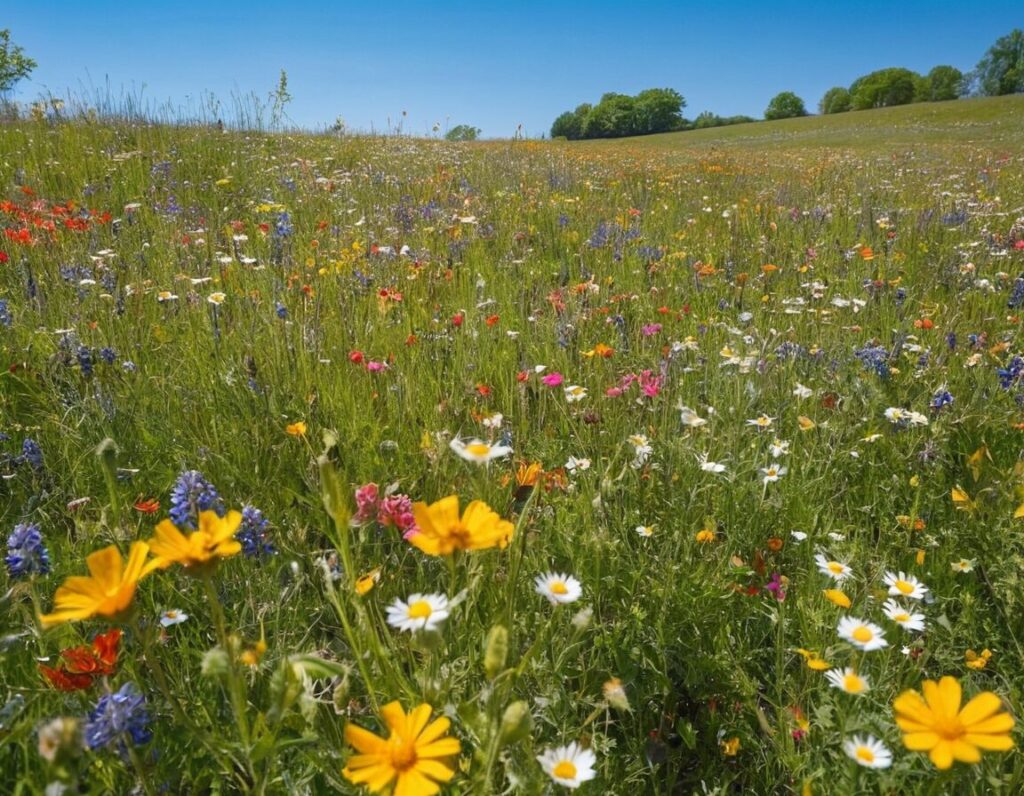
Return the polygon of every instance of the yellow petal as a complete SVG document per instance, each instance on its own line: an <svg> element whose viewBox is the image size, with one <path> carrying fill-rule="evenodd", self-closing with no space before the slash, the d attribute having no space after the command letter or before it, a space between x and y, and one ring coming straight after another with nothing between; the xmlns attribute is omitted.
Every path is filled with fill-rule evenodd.
<svg viewBox="0 0 1024 796"><path fill-rule="evenodd" d="M440 791L440 787L418 772L415 766L399 774L393 796L432 796Z"/></svg>
<svg viewBox="0 0 1024 796"><path fill-rule="evenodd" d="M968 702L960 712L958 717L964 726L970 728L970 726L987 718L998 712L1002 706L1001 701L997 695L991 692L981 692Z"/></svg>
<svg viewBox="0 0 1024 796"><path fill-rule="evenodd" d="M1012 716L1008 713L1001 713L969 725L965 725L965 729L969 732L975 734L1001 734L1008 733L1013 727L1015 722Z"/></svg>
<svg viewBox="0 0 1024 796"><path fill-rule="evenodd" d="M89 555L86 560L87 566L91 576L105 593L115 590L122 580L123 562L121 554L116 545L111 545Z"/></svg>
<svg viewBox="0 0 1024 796"><path fill-rule="evenodd" d="M395 700L383 706L380 711L381 716L389 730L400 733L405 729L406 721L406 715L399 701Z"/></svg>
<svg viewBox="0 0 1024 796"><path fill-rule="evenodd" d="M979 762L982 757L978 748L961 739L952 742L951 747L953 757L958 761L973 764Z"/></svg>
<svg viewBox="0 0 1024 796"><path fill-rule="evenodd" d="M897 714L901 714L910 720L931 726L934 722L933 714L917 691L907 690L897 697L893 704L894 709Z"/></svg>
<svg viewBox="0 0 1024 796"><path fill-rule="evenodd" d="M416 769L427 777L440 782L447 782L453 778L455 773L451 768L436 760L419 759L416 764Z"/></svg>
<svg viewBox="0 0 1024 796"><path fill-rule="evenodd" d="M357 725L349 723L345 726L344 735L346 742L360 752L366 754L377 754L384 750L386 746L386 741L373 733Z"/></svg>
<svg viewBox="0 0 1024 796"><path fill-rule="evenodd" d="M424 729L419 735L417 739L417 744L424 745L429 743L445 734L450 726L450 721L445 716L437 719Z"/></svg>
<svg viewBox="0 0 1024 796"><path fill-rule="evenodd" d="M461 751L461 746L458 738L446 737L429 744L416 747L417 755L421 758L433 758L446 757L459 754Z"/></svg>
<svg viewBox="0 0 1024 796"><path fill-rule="evenodd" d="M994 735L968 733L962 738L966 742L972 744L982 749L993 751L1007 751L1013 748L1015 742L1008 734Z"/></svg>
<svg viewBox="0 0 1024 796"><path fill-rule="evenodd" d="M952 742L942 740L930 750L929 756L933 764L938 768L944 770L950 768L953 762Z"/></svg>
<svg viewBox="0 0 1024 796"><path fill-rule="evenodd" d="M940 741L938 734L932 731L918 732L904 734L903 741L906 748L913 751L925 751L934 748Z"/></svg>

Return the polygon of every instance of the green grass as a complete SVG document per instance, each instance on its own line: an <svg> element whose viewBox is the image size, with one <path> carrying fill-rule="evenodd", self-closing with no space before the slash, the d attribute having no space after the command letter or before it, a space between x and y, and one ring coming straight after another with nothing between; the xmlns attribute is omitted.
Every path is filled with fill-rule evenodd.
<svg viewBox="0 0 1024 796"><path fill-rule="evenodd" d="M880 793L1020 793L1024 762L1015 750L939 774L924 755L904 749L891 707L898 693L944 675L959 677L968 696L989 689L1020 710L1022 587L1020 383L1003 388L996 371L1022 352L1018 309L1007 306L1024 263L1024 174L1016 97L772 123L623 142L576 144L497 142L461 146L428 141L225 133L185 127L42 122L0 127L0 272L9 325L0 325L0 524L39 523L53 565L50 575L8 579L0 619L0 782L4 793L37 793L58 780L88 793L357 792L344 778L346 722L380 731L375 705L429 703L463 745L448 792L467 794L558 791L535 760L544 749L576 740L595 751L597 777L582 793ZM207 584L176 566L142 580L130 616L41 628L36 617L93 550L152 537L179 472L200 469L232 509L252 503L271 521L274 557L225 559ZM451 494L485 501L518 528L508 549L428 557L387 527L346 528L355 488L369 482L429 503ZM61 715L83 721L102 694L132 681L145 693L154 737L129 756L67 744L53 763L37 752L38 728ZM115 625L126 629L115 673L74 694L51 689L37 667ZM909 571L929 586L925 634L906 634L882 615L885 571ZM424 591L459 600L438 634L415 638L385 624L389 604ZM856 697L838 692L796 652L801 648L870 676L873 690ZM454 435L499 440L506 434L514 454L484 467L461 461L447 445ZM873 732L894 751L892 768L861 770L841 751L844 739ZM861 655L836 634L846 613L884 626L889 647ZM534 591L533 578L550 570L576 576L584 592L576 604L554 607ZM850 563L848 612L826 601L817 551ZM519 701L530 711L531 730L502 736L502 714ZM485 641L497 624L508 629L507 656L485 668ZM923 413L927 427L896 427L883 414L891 406ZM517 466L535 462L546 472L534 490L516 487ZM26 437L40 444L43 467L19 461ZM379 568L380 579L365 597L354 594L355 579ZM191 617L161 634L157 618L171 608ZM619 678L630 708L609 701L603 686ZM255 667L239 659L263 638L267 650ZM984 669L967 667L967 651L993 651ZM881 347L879 374L854 353ZM563 386L545 386L536 367L564 374ZM762 469L777 461L789 471L766 485ZM707 424L683 426L679 407L691 407ZM765 589L776 574L786 579L784 602ZM112 462L94 453L107 437L118 445ZM650 458L638 461L633 436L649 438ZM936 412L928 404L946 388L955 401ZM153 516L133 508L140 498L161 502ZM567 402L566 385L586 387L584 400ZM727 465L722 475L702 470L701 457ZM567 472L569 457L590 459L590 469ZM774 419L768 432L747 423L763 414ZM285 432L301 419L305 437ZM501 430L483 423L500 411Z"/></svg>
<svg viewBox="0 0 1024 796"><path fill-rule="evenodd" d="M634 146L657 151L672 151L712 147L727 149L787 150L805 148L838 148L866 151L956 144L1018 152L1024 143L1024 97L1016 95L1002 97L965 99L951 102L924 103L865 111L754 123L675 133L588 143L593 146Z"/></svg>

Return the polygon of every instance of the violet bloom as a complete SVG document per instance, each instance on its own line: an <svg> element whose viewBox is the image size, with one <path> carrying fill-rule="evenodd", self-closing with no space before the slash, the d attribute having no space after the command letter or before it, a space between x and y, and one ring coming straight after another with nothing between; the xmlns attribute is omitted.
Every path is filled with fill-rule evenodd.
<svg viewBox="0 0 1024 796"><path fill-rule="evenodd" d="M764 587L765 590L773 594L776 600L780 602L785 600L786 594L781 576L778 572L773 572L769 582Z"/></svg>
<svg viewBox="0 0 1024 796"><path fill-rule="evenodd" d="M647 324L642 327L642 334L646 337L652 336L658 334L662 329L662 325L659 323L654 323L650 324Z"/></svg>

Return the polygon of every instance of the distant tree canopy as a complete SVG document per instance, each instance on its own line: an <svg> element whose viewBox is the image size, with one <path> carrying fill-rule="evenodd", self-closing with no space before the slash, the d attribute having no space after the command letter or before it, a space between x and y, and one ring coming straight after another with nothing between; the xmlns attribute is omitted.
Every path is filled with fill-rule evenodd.
<svg viewBox="0 0 1024 796"><path fill-rule="evenodd" d="M778 94L771 100L764 114L765 120L774 120L806 116L807 112L803 100L793 92L786 91Z"/></svg>
<svg viewBox="0 0 1024 796"><path fill-rule="evenodd" d="M611 138L673 131L683 129L684 123L681 113L686 104L683 96L673 89L648 89L634 96L615 93L605 93L597 105L581 104L575 110L562 113L553 123L551 133L552 138L563 137L571 140L595 138Z"/></svg>
<svg viewBox="0 0 1024 796"><path fill-rule="evenodd" d="M935 66L926 76L905 68L893 67L874 71L855 80L847 90L839 86L828 90L819 103L819 110L825 114L894 106L924 101L943 101L956 99L967 92L966 78L961 71L949 65Z"/></svg>
<svg viewBox="0 0 1024 796"><path fill-rule="evenodd" d="M2 29L0 33L0 94L6 93L20 80L27 77L37 65L34 60L24 55L23 48L11 44L9 29Z"/></svg>
<svg viewBox="0 0 1024 796"><path fill-rule="evenodd" d="M481 132L481 129L470 125L460 124L450 129L445 135L445 139L449 141L476 141Z"/></svg>
<svg viewBox="0 0 1024 796"><path fill-rule="evenodd" d="M986 53L975 69L974 76L979 93L988 96L996 96L1017 93L1024 93L1024 30L1015 29L1008 34L998 39Z"/></svg>
<svg viewBox="0 0 1024 796"><path fill-rule="evenodd" d="M742 115L723 117L708 111L704 111L696 117L692 123L686 123L685 129L704 129L708 128L756 122L758 120L753 117Z"/></svg>
<svg viewBox="0 0 1024 796"><path fill-rule="evenodd" d="M837 86L828 90L819 102L819 112L823 114L829 114L845 112L850 110L851 106L851 95L847 88Z"/></svg>

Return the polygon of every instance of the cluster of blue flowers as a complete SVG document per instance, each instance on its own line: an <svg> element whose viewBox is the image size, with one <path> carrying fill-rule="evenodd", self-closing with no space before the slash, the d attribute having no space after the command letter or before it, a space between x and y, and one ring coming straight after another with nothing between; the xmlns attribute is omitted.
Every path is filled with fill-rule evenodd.
<svg viewBox="0 0 1024 796"><path fill-rule="evenodd" d="M84 732L85 741L89 748L94 750L116 745L119 751L125 751L127 738L136 745L148 742L153 737L148 727L150 720L146 707L145 699L134 682L127 682L118 691L102 696L95 707L90 713Z"/></svg>
<svg viewBox="0 0 1024 796"><path fill-rule="evenodd" d="M246 505L242 511L242 518L239 530L235 533L235 537L242 545L242 552L247 557L259 557L263 555L272 555L277 551L268 540L270 525L268 521L260 510L250 505Z"/></svg>
<svg viewBox="0 0 1024 796"><path fill-rule="evenodd" d="M17 524L7 540L8 551L5 561L11 579L20 579L35 575L47 575L50 571L49 554L44 542L38 525L27 523Z"/></svg>
<svg viewBox="0 0 1024 796"><path fill-rule="evenodd" d="M886 379L890 374L890 369L889 365L890 353L888 349L883 346L874 346L866 345L858 349L855 349L854 355L863 365L867 369L871 370L881 377Z"/></svg>
<svg viewBox="0 0 1024 796"><path fill-rule="evenodd" d="M199 512L204 511L213 511L219 516L223 517L226 511L224 503L217 490L198 470L187 470L180 474L171 491L169 515L171 520L177 528L195 530L198 526Z"/></svg>
<svg viewBox="0 0 1024 796"><path fill-rule="evenodd" d="M1015 356L1005 368L998 368L996 372L999 378L1001 387L1005 390L1008 390L1019 382L1024 372L1024 359L1020 356Z"/></svg>

